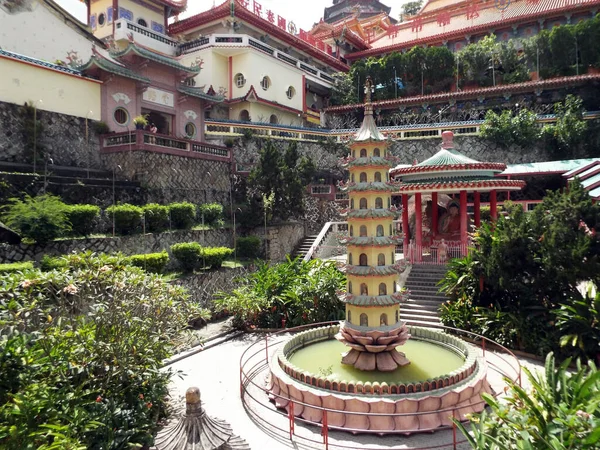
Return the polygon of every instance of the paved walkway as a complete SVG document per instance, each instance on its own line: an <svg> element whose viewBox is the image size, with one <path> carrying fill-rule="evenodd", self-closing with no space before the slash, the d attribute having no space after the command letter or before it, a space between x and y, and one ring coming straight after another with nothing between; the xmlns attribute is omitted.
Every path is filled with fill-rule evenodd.
<svg viewBox="0 0 600 450"><path fill-rule="evenodd" d="M286 418L275 413L274 408L267 400L265 395L257 389L250 391L268 408L256 407L255 413L266 420L269 425L265 427L255 422L244 408L240 398L240 356L253 343L263 336L252 334L245 334L237 338L206 349L169 366L180 374L173 377L170 389L173 401L178 406L183 406L185 390L191 386L198 386L201 391L203 404L208 414L229 421L235 432L247 440L253 450L301 449L316 448L323 449L324 445L308 445L302 439L292 443L283 432L277 431L275 427L287 429L288 423ZM349 433L335 432L330 433L330 448L342 448L346 446L360 448L387 449L391 448L450 449L453 445L442 445L452 441L451 429L430 434L419 434L408 436L399 436L353 435ZM320 441L320 428L296 424L296 434ZM521 364L533 370L543 369L543 363L521 359ZM489 380L493 384L502 383L498 376L495 380ZM458 449L469 449L468 444L461 444ZM459 432L458 437L462 438Z"/></svg>

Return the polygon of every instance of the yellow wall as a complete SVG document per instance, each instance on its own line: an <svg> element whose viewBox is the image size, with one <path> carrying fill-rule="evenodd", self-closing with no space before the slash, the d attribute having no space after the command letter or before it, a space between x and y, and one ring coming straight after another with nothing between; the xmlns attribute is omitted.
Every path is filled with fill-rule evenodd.
<svg viewBox="0 0 600 450"><path fill-rule="evenodd" d="M349 222L349 227L351 227L353 237L360 237L360 227L363 225L367 227L367 236L377 236L377 225L383 225L384 230L384 236L389 236L393 234L393 226L392 227L392 234L390 234L390 225L393 225L393 222L392 217L375 220L371 219L362 220L358 219L351 219Z"/></svg>
<svg viewBox="0 0 600 450"><path fill-rule="evenodd" d="M22 105L26 102L32 102L37 105L38 109L48 111L81 117L87 117L93 120L100 120L101 108L101 83L28 64L22 62L0 57L0 73L3 80L0 84L0 101Z"/></svg>
<svg viewBox="0 0 600 450"><path fill-rule="evenodd" d="M352 258L352 265L359 265L360 255L364 253L367 257L368 266L378 266L378 258L379 254L383 254L385 257L385 265L393 265L395 261L394 262L395 245L376 247L368 247L354 246L348 245L348 259L347 261L350 265L350 254Z"/></svg>
<svg viewBox="0 0 600 450"><path fill-rule="evenodd" d="M381 203L382 209L388 209L391 205L391 194L388 192L366 192L353 191L349 193L350 208L356 210L360 209L360 200L364 197L367 201L367 209L376 209L376 202L379 197L381 199ZM386 220L386 218L379 218L376 220Z"/></svg>
<svg viewBox="0 0 600 450"><path fill-rule="evenodd" d="M127 9L133 12L133 22L137 23L138 19L143 18L146 22L150 30L151 28L151 22L153 21L158 23L164 25L164 13L158 13L136 3L134 3L130 0L119 0L119 6ZM154 3L151 3L152 6L158 6Z"/></svg>
<svg viewBox="0 0 600 450"><path fill-rule="evenodd" d="M360 295L360 287L363 282L368 286L368 296L374 296L379 295L379 284L385 283L387 288L387 295L390 295L394 293L394 282L398 282L398 275L389 275L377 277L364 277L347 274L348 283L352 282L352 294L356 295Z"/></svg>
<svg viewBox="0 0 600 450"><path fill-rule="evenodd" d="M387 152L386 147L387 144L384 142L366 142L368 143L357 142L350 146L351 151L350 152L351 156L356 157L360 157L360 149L367 149L367 156L371 157L374 156L374 149L379 148L381 157L385 156Z"/></svg>
<svg viewBox="0 0 600 450"><path fill-rule="evenodd" d="M346 309L346 320L350 311L351 315L351 323L354 325L360 325L360 315L364 313L368 315L368 326L372 327L376 327L380 326L380 320L381 314L387 314L388 325L392 325L396 323L396 312L399 308L398 306L380 307L364 307L347 304Z"/></svg>
<svg viewBox="0 0 600 450"><path fill-rule="evenodd" d="M352 169L352 173L350 176L350 181L356 182L360 182L360 177L361 173L365 173L367 177L367 182L375 182L375 173L379 172L381 178L381 182L389 181L388 180L389 177L386 175L390 172L385 168L376 169L374 168L359 168L357 167Z"/></svg>
<svg viewBox="0 0 600 450"><path fill-rule="evenodd" d="M108 16L108 12L108 7L112 7L114 1L110 0L98 0L91 4L91 14L96 14L96 20L97 26L95 30L93 30L95 36L101 39L112 35L113 31L113 22L108 23L108 17L107 18L105 24L102 26L99 25L98 20L100 13L103 13Z"/></svg>

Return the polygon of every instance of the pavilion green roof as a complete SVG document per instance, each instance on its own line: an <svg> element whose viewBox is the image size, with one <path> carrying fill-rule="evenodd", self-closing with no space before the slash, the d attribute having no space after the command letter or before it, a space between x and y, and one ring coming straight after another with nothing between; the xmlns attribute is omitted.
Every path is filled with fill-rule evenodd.
<svg viewBox="0 0 600 450"><path fill-rule="evenodd" d="M394 275L398 274L399 270L396 266L392 265L380 266L368 266L346 265L346 273L351 275L364 276L379 276Z"/></svg>
<svg viewBox="0 0 600 450"><path fill-rule="evenodd" d="M120 58L132 52L139 56L153 61L188 73L192 75L198 74L201 69L199 66L189 67L180 63L174 58L150 50L144 47L138 45L133 42L130 42L127 47L119 51L114 51L110 53L113 58Z"/></svg>
<svg viewBox="0 0 600 450"><path fill-rule="evenodd" d="M392 306L400 304L403 298L403 296L399 294L393 295L383 295L375 296L346 294L343 300L346 303L359 306Z"/></svg>
<svg viewBox="0 0 600 450"><path fill-rule="evenodd" d="M585 159L563 160L556 161L523 163L507 165L507 169L498 176L515 176L519 175L524 176L542 174L553 174L551 173L570 175L567 173L597 160L597 158L587 158Z"/></svg>
<svg viewBox="0 0 600 450"><path fill-rule="evenodd" d="M596 174L596 175L590 177L586 179L581 181L582 186L587 190L589 188L594 185L598 183L600 183L600 174Z"/></svg>
<svg viewBox="0 0 600 450"><path fill-rule="evenodd" d="M149 84L151 80L136 73L124 66L113 62L95 53L92 56L88 62L83 65L77 67L77 70L82 71L82 72L95 66L107 72Z"/></svg>
<svg viewBox="0 0 600 450"><path fill-rule="evenodd" d="M472 159L453 149L442 148L439 152L422 162L416 165L417 167L432 166L437 166L458 165L479 163L479 161Z"/></svg>
<svg viewBox="0 0 600 450"><path fill-rule="evenodd" d="M596 199L600 199L600 187L598 187L594 189L589 191L589 195L593 198Z"/></svg>

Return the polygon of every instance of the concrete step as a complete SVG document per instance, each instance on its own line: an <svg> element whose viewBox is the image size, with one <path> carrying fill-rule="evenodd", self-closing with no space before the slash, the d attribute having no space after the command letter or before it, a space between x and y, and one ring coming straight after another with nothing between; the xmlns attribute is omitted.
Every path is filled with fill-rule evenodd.
<svg viewBox="0 0 600 450"><path fill-rule="evenodd" d="M402 308L401 307L400 312L402 316L406 317L406 315L413 316L417 315L425 317L429 317L436 320L439 320L439 317L437 311L432 311L425 309L414 309Z"/></svg>
<svg viewBox="0 0 600 450"><path fill-rule="evenodd" d="M427 301L434 302L442 303L446 301L448 299L444 296L440 296L411 293L409 296L410 299L415 302Z"/></svg>
<svg viewBox="0 0 600 450"><path fill-rule="evenodd" d="M429 307L438 307L440 306L445 302L437 299L426 299L412 298L412 297L401 303L401 307L405 305L407 306L420 305L426 306Z"/></svg>
<svg viewBox="0 0 600 450"><path fill-rule="evenodd" d="M427 322L440 324L441 323L438 317L436 316L427 315L419 313L408 313L401 310L400 315L401 320L407 321L414 320L423 321Z"/></svg>
<svg viewBox="0 0 600 450"><path fill-rule="evenodd" d="M439 286L434 285L430 284L412 283L409 281L404 285L408 288L412 290L420 290L432 292L439 292Z"/></svg>
<svg viewBox="0 0 600 450"><path fill-rule="evenodd" d="M412 325L421 327L434 328L441 328L443 325L439 322L427 321L429 320L410 319L402 318L406 323L408 325Z"/></svg>

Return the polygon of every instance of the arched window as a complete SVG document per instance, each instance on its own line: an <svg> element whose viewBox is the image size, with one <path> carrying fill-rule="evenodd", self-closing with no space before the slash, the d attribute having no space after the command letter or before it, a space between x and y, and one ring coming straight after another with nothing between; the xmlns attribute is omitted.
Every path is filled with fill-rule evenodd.
<svg viewBox="0 0 600 450"><path fill-rule="evenodd" d="M353 264L353 260L352 253L348 253L348 264L352 265Z"/></svg>
<svg viewBox="0 0 600 450"><path fill-rule="evenodd" d="M386 181L389 181L389 174L390 173L386 172Z"/></svg>
<svg viewBox="0 0 600 450"><path fill-rule="evenodd" d="M387 315L386 313L382 313L380 317L380 326L387 326L388 324L388 320Z"/></svg>
<svg viewBox="0 0 600 450"><path fill-rule="evenodd" d="M383 207L383 202L382 198L378 197L375 200L375 209L382 209Z"/></svg>
<svg viewBox="0 0 600 450"><path fill-rule="evenodd" d="M355 177L354 172L351 176L351 181L354 182L355 181Z"/></svg>
<svg viewBox="0 0 600 450"><path fill-rule="evenodd" d="M348 283L348 292L351 294L353 290L352 289L352 283L350 280Z"/></svg>
<svg viewBox="0 0 600 450"><path fill-rule="evenodd" d="M365 198L361 198L359 204L359 209L367 209L367 199Z"/></svg>
<svg viewBox="0 0 600 450"><path fill-rule="evenodd" d="M363 253L359 257L359 265L362 266L367 266L368 264L368 260L367 255ZM362 290L362 287L361 288Z"/></svg>
<svg viewBox="0 0 600 450"><path fill-rule="evenodd" d="M378 237L382 237L384 236L384 232L383 225L378 225L376 229L376 236Z"/></svg>
<svg viewBox="0 0 600 450"><path fill-rule="evenodd" d="M241 111L239 115L239 120L243 122L249 122L250 120L250 116L248 110L245 110L245 109Z"/></svg>
<svg viewBox="0 0 600 450"><path fill-rule="evenodd" d="M139 18L137 21L138 25L142 26L143 27L147 27L147 23L143 18Z"/></svg>
<svg viewBox="0 0 600 450"><path fill-rule="evenodd" d="M241 73L237 73L234 78L236 85L238 88L242 88L245 85L246 81L246 80L243 74Z"/></svg>
<svg viewBox="0 0 600 450"><path fill-rule="evenodd" d="M351 209L354 209L354 199L351 199L350 204Z"/></svg>
<svg viewBox="0 0 600 450"><path fill-rule="evenodd" d="M352 157L355 158L355 150L352 150Z"/></svg>
<svg viewBox="0 0 600 450"><path fill-rule="evenodd" d="M361 172L359 176L359 182L364 183L362 182L367 182L367 174L365 172Z"/></svg>
<svg viewBox="0 0 600 450"><path fill-rule="evenodd" d="M385 283L380 283L379 288L379 295L387 295L387 287Z"/></svg>
<svg viewBox="0 0 600 450"><path fill-rule="evenodd" d="M270 117L270 123L273 124L278 124L278 117L274 114L273 113Z"/></svg>
<svg viewBox="0 0 600 450"><path fill-rule="evenodd" d="M390 224L389 229L389 235L391 236L393 235L393 231L392 224Z"/></svg>
<svg viewBox="0 0 600 450"><path fill-rule="evenodd" d="M379 148L375 148L373 151L373 156L376 157L380 157L380 150Z"/></svg>
<svg viewBox="0 0 600 450"><path fill-rule="evenodd" d="M366 237L367 235L367 229L366 225L361 225L360 228L360 237Z"/></svg>
<svg viewBox="0 0 600 450"><path fill-rule="evenodd" d="M399 310L396 310L395 313L395 322L398 323L399 321Z"/></svg>
<svg viewBox="0 0 600 450"><path fill-rule="evenodd" d="M378 256L378 266L385 266L385 255L382 253L381 252Z"/></svg>
<svg viewBox="0 0 600 450"><path fill-rule="evenodd" d="M362 283L360 287L360 295L368 295L368 287L366 283Z"/></svg>
<svg viewBox="0 0 600 450"><path fill-rule="evenodd" d="M288 99L292 99L295 96L296 92L295 88L291 86L289 86L286 92Z"/></svg>
<svg viewBox="0 0 600 450"><path fill-rule="evenodd" d="M391 198L392 197L388 198L387 203L387 208L391 208Z"/></svg>
<svg viewBox="0 0 600 450"><path fill-rule="evenodd" d="M349 233L350 237L353 237L354 233L353 226L351 225L349 229Z"/></svg>
<svg viewBox="0 0 600 450"><path fill-rule="evenodd" d="M268 90L271 85L271 81L269 77L268 76L264 76L261 81L261 83L260 83L263 90Z"/></svg>
<svg viewBox="0 0 600 450"><path fill-rule="evenodd" d="M347 313L347 319L348 323L352 323L351 320L351 312L350 309Z"/></svg>
<svg viewBox="0 0 600 450"><path fill-rule="evenodd" d="M364 326L367 327L368 325L368 316L364 313L363 312L360 316L360 326Z"/></svg>
<svg viewBox="0 0 600 450"><path fill-rule="evenodd" d="M374 177L374 181L377 182L381 182L381 173L379 172L375 172Z"/></svg>
<svg viewBox="0 0 600 450"><path fill-rule="evenodd" d="M360 155L361 159L363 157L367 157L367 150L365 149L361 149L360 151Z"/></svg>
<svg viewBox="0 0 600 450"><path fill-rule="evenodd" d="M390 265L391 264L392 266L395 262L395 255L393 250L391 253Z"/></svg>
<svg viewBox="0 0 600 450"><path fill-rule="evenodd" d="M397 285L395 280L393 283L393 289L394 293L397 292Z"/></svg>

